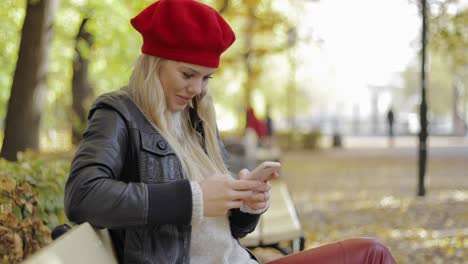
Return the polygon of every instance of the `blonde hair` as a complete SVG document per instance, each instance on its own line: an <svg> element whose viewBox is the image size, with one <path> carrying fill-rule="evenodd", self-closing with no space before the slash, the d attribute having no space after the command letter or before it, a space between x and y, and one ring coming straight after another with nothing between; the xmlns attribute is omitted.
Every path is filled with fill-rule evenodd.
<svg viewBox="0 0 468 264"><path fill-rule="evenodd" d="M173 121L173 114L167 107L163 88L159 78L159 67L162 59L151 55L142 54L137 61L128 86L123 90L132 99L155 129L166 139L175 152L187 177L192 180L200 181L209 176L222 174L231 175L223 160L216 130L216 115L211 95L208 88L203 98L196 98L196 103L193 105L203 123L204 135L204 139L197 134L190 121L190 111L188 107L181 112L181 116L182 140L178 140L175 131L176 128ZM205 143L206 153L204 151L201 144Z"/></svg>

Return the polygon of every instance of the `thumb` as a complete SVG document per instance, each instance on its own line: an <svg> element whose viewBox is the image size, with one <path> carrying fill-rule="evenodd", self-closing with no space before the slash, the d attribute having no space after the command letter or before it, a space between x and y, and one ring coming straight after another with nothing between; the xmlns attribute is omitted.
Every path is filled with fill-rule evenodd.
<svg viewBox="0 0 468 264"><path fill-rule="evenodd" d="M248 177L250 173L251 172L247 169L246 168L242 169L241 171L239 171L238 175L239 179L244 179Z"/></svg>

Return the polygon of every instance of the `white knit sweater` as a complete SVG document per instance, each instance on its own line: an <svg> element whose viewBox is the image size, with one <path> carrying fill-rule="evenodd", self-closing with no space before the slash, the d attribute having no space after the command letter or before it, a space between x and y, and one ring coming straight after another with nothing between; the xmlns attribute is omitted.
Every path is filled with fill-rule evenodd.
<svg viewBox="0 0 468 264"><path fill-rule="evenodd" d="M193 199L192 220L192 227L190 253L191 264L258 264L258 262L250 258L249 254L231 234L229 220L227 215L220 217L204 217L203 194L200 185L195 181L191 181L191 186ZM182 131L180 119L181 117L180 113L173 113L173 119L177 136L181 141L182 137ZM253 214L260 214L267 210L270 204L269 200L265 209L254 210L246 206L240 208L241 211Z"/></svg>
<svg viewBox="0 0 468 264"><path fill-rule="evenodd" d="M190 254L191 264L259 264L251 258L249 254L231 234L229 221L227 215L222 217L203 217L203 196L201 188L197 182L191 181L193 200L192 228ZM262 213L269 207L269 203L266 208L259 210L253 210L247 207L241 208L242 211L250 213Z"/></svg>

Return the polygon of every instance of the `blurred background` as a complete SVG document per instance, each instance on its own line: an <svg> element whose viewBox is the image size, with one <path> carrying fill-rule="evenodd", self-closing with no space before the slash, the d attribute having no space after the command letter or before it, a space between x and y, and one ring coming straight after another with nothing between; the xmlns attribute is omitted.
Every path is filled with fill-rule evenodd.
<svg viewBox="0 0 468 264"><path fill-rule="evenodd" d="M214 97L221 136L228 142L244 142L246 127L255 128L259 149L274 149L283 164L282 178L287 184L307 236L306 248L356 236L376 236L388 245L399 263L463 263L468 257L468 143L467 137L468 79L468 0L428 0L425 10L420 0L204 0L203 2L220 11L236 32L237 41L223 56L220 68L209 83ZM153 1L133 0L41 0L31 1L3 0L0 12L0 157L0 259L6 263L18 262L50 242L50 229L67 221L63 211L63 187L74 151L86 126L87 111L97 95L118 89L127 84L134 62L140 53L142 39L128 21ZM427 160L421 162L421 118L427 119ZM251 109L255 120L271 128L267 140L262 139L266 134L247 121L246 110ZM423 170L425 192L421 193L421 165ZM428 111L421 111L423 97ZM423 13L427 27L423 31Z"/></svg>

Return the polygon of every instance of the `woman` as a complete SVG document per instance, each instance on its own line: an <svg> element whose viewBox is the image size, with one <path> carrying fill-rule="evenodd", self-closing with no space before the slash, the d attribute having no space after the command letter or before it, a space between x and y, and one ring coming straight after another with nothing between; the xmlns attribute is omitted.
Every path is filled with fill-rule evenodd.
<svg viewBox="0 0 468 264"><path fill-rule="evenodd" d="M65 191L65 209L70 220L77 223L88 222L97 227L109 228L120 263L258 263L253 255L239 243L238 239L253 231L261 215L269 206L269 180L280 176L274 172L266 182L252 180L248 170L243 170L234 178L225 166L226 155L217 135L215 112L208 84L209 80L218 67L221 54L234 42L235 36L230 27L214 9L192 0L162 0L151 5L130 21L143 38L142 54L137 63L127 87L101 96L96 100L89 114L89 124L72 164Z"/></svg>

